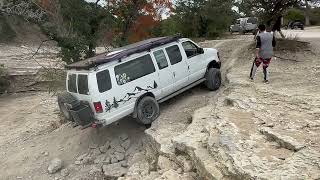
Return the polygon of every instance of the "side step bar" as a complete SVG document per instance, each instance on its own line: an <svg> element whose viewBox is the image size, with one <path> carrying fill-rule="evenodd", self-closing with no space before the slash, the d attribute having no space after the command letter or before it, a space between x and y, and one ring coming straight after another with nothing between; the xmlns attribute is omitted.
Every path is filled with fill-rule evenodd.
<svg viewBox="0 0 320 180"><path fill-rule="evenodd" d="M185 91L194 87L202 83L207 79L204 78L202 79L201 79L181 89L163 98L157 101L160 103L161 103L171 98L180 94Z"/></svg>

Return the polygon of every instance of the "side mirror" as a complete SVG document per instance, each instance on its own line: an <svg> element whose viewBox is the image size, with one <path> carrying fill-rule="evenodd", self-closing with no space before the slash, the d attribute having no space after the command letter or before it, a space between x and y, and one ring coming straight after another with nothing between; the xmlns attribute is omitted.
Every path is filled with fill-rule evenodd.
<svg viewBox="0 0 320 180"><path fill-rule="evenodd" d="M197 52L198 50L198 54L204 54L204 49L202 48L198 48Z"/></svg>

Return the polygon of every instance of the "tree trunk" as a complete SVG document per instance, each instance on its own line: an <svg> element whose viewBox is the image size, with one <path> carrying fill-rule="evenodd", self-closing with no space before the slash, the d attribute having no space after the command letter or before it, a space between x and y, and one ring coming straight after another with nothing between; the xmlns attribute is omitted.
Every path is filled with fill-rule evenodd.
<svg viewBox="0 0 320 180"><path fill-rule="evenodd" d="M304 13L305 15L305 24L306 26L310 26L310 6L308 2L308 0L305 0L305 2L306 8Z"/></svg>

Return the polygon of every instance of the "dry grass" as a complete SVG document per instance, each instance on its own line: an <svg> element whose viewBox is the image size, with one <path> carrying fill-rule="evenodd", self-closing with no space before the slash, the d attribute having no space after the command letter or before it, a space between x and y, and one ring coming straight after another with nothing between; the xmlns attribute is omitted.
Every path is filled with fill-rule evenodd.
<svg viewBox="0 0 320 180"><path fill-rule="evenodd" d="M277 44L275 48L275 51L283 51L296 52L308 50L310 47L310 43L302 41L295 37L296 38L277 39Z"/></svg>

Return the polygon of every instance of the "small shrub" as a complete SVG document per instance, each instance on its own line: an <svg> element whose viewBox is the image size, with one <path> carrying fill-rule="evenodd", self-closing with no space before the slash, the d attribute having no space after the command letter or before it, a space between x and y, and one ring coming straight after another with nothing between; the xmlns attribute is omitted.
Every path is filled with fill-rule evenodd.
<svg viewBox="0 0 320 180"><path fill-rule="evenodd" d="M5 65L0 64L0 94L4 93L8 90L10 83L8 73L5 67L3 66Z"/></svg>
<svg viewBox="0 0 320 180"><path fill-rule="evenodd" d="M48 83L47 86L47 88L48 92L54 95L55 95L60 92L64 90L65 90L65 85L66 73L64 70L54 69L45 69L43 75L42 73L42 78Z"/></svg>
<svg viewBox="0 0 320 180"><path fill-rule="evenodd" d="M10 25L5 17L0 15L0 42L9 42L13 40L16 36L16 32L12 29L11 25Z"/></svg>

